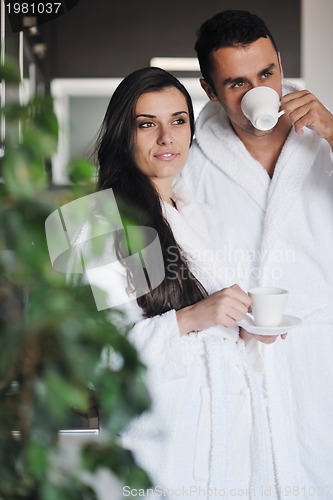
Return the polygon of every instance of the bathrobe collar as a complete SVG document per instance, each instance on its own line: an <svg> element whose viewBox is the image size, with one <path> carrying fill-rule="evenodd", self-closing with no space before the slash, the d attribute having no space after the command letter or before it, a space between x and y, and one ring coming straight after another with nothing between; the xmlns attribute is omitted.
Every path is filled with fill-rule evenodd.
<svg viewBox="0 0 333 500"><path fill-rule="evenodd" d="M242 142L232 128L224 110L219 103L209 102L203 109L198 118L196 126L196 141L198 146L213 165L238 184L244 191L265 213L265 228L267 232L264 237L272 241L283 228L292 205L300 192L304 182L311 170L322 139L309 129L304 129L304 135L300 136L292 129L283 147L277 162L272 180L269 177L262 165L250 155ZM284 82L283 89L284 94L301 89L290 82Z"/></svg>

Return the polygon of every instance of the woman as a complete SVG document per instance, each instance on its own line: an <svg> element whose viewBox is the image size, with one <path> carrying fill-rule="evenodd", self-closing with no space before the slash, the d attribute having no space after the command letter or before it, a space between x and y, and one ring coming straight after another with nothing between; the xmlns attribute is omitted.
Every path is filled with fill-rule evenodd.
<svg viewBox="0 0 333 500"><path fill-rule="evenodd" d="M169 499L185 496L191 487L191 498L205 498L213 487L227 491L237 488L242 498L250 497L249 489L269 485L274 480L268 429L257 374L260 369L260 358L255 349L250 349L240 337L236 322L244 316L250 304L249 296L237 285L226 287L226 263L217 262L217 249L222 247L216 215L206 206L194 202L177 175L185 165L194 130L193 108L189 94L180 82L170 74L158 68L146 68L134 72L122 81L111 98L103 123L96 149L99 167L98 174L98 190L112 189L115 195L136 208L142 226L153 228L159 236L164 267L165 278L159 285L132 301L131 317L135 323L130 335L148 369L147 380L153 402L151 410L132 422L123 437L125 445L133 451L137 460L149 473L156 488L163 489ZM110 282L104 273L95 276L92 268L88 280L112 295L118 285ZM130 266L124 265L124 273L134 291L137 282ZM117 240L117 255L124 256L123 243Z"/></svg>

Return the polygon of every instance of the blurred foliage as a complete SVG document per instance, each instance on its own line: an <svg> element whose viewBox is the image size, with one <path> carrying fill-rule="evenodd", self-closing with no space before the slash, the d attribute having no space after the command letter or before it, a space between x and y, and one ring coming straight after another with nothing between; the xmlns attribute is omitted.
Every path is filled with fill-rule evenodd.
<svg viewBox="0 0 333 500"><path fill-rule="evenodd" d="M136 465L131 454L122 448L119 435L131 419L148 408L150 401L143 379L144 369L136 351L126 338L127 331L120 310L97 311L90 286L80 285L73 287L66 283L66 276L52 269L45 234L45 220L58 206L93 191L93 167L84 160L74 162L70 169L70 177L76 185L61 198L51 203L46 193L47 188L46 165L57 146L57 121L53 111L52 99L48 97L36 97L27 104L9 103L2 111L6 119L5 155L0 158L0 175L3 180L0 187L0 498L44 500L91 499L97 498L95 490L82 480L82 470L95 471L100 467L108 470L124 484L145 489L150 483L146 473ZM81 470L62 468L55 475L53 458L59 451L59 429L71 428L74 415L88 415L92 408L98 408L103 436L81 445ZM18 72L12 64L6 63L0 69L0 79L6 79L6 84L15 85L19 83ZM103 354L117 357L118 363L101 362Z"/></svg>

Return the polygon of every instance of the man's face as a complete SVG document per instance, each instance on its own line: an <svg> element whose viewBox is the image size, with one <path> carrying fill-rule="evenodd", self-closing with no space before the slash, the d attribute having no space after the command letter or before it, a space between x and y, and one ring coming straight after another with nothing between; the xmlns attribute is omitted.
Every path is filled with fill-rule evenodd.
<svg viewBox="0 0 333 500"><path fill-rule="evenodd" d="M241 110L241 101L244 94L254 87L263 86L267 86L272 88L277 91L280 96L282 95L281 80L283 76L280 57L276 52L274 46L269 38L261 38L246 46L242 46L221 48L211 53L213 71L212 72L212 80L215 90L210 87L205 80L201 80L202 86L211 100L215 102L220 102L224 108L236 133L241 134L245 132L255 136L263 136L271 133L274 129L267 131L260 131L254 128L250 121L245 117Z"/></svg>

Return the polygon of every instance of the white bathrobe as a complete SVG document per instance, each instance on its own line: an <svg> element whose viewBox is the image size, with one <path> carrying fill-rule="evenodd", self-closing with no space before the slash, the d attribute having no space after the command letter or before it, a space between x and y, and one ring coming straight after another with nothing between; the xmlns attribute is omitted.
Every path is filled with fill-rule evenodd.
<svg viewBox="0 0 333 500"><path fill-rule="evenodd" d="M232 128L221 105L209 102L201 112L196 125L196 142L193 146L189 160L182 174L198 200L206 202L218 209L220 219L219 229L227 236L229 227L235 228L250 252L249 286L274 286L286 288L290 291L286 313L301 317L304 323L289 333L286 341L260 347L265 360L264 377L264 390L267 396L269 423L272 440L275 473L280 498L311 498L331 500L333 496L333 272L332 264L333 244L333 156L328 143L309 130L304 128L304 136L299 136L292 129L282 150L272 180L260 163L251 156ZM285 81L284 93L298 90Z"/></svg>
<svg viewBox="0 0 333 500"><path fill-rule="evenodd" d="M134 299L123 306L128 316L128 321L136 323L128 336L137 348L148 369L146 378L152 397L152 409L133 421L123 436L124 445L132 451L137 461L150 475L153 481L156 498L161 498L162 490L168 499L190 498L196 500L219 495L245 499L267 498L267 489L272 488L270 498L275 499L273 460L266 408L266 400L261 390L262 359L257 349L257 341L252 341L247 347L239 337L238 328L213 327L196 333L180 336L175 311L170 311L162 315L142 320L142 312ZM228 231L229 246L224 243L223 235L217 230L218 222L215 212L208 207L192 201L183 182L176 182L173 194L178 210L163 202L163 210L177 241L189 260L191 270L206 288L209 294L237 282L242 286L248 286L240 277L246 274L247 262L233 274L232 254L235 249L247 250L238 246L237 238L232 230ZM100 270L91 266L87 276L90 284L100 288L113 295L115 289L122 293L126 288L125 269L119 264L117 281L111 280L106 267Z"/></svg>

